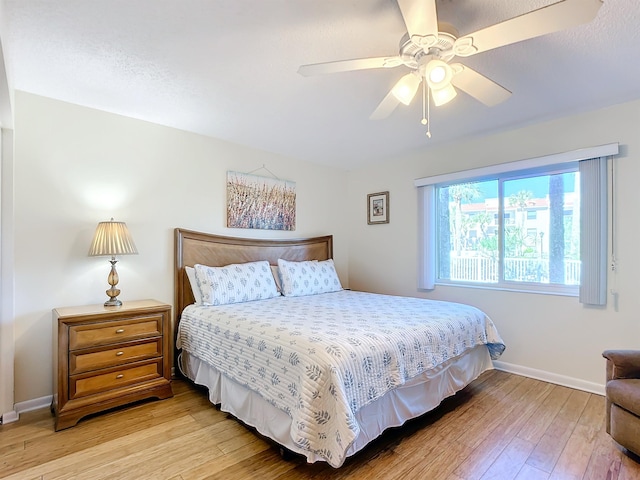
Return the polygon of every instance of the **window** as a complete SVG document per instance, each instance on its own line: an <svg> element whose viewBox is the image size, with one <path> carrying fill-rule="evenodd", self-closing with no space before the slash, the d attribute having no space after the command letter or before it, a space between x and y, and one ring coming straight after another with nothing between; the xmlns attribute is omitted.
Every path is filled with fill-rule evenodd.
<svg viewBox="0 0 640 480"><path fill-rule="evenodd" d="M444 283L538 292L577 295L584 304L606 305L607 249L607 157L618 154L618 143L591 148L415 180L419 195L419 230L420 239L419 288L432 289L436 283Z"/></svg>
<svg viewBox="0 0 640 480"><path fill-rule="evenodd" d="M542 285L553 285L555 290L577 293L577 287L580 283L580 228L579 221L580 197L578 163L559 170L554 165L536 173L508 172L485 180L436 185L436 209L440 213L436 231L439 247L436 252L437 282L463 282L502 285L506 287L520 287L525 283L530 288Z"/></svg>

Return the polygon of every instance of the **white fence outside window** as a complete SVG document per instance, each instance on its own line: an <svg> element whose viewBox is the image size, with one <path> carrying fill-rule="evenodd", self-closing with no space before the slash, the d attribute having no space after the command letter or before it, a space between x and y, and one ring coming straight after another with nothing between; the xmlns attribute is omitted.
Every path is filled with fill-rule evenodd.
<svg viewBox="0 0 640 480"><path fill-rule="evenodd" d="M479 257L458 256L452 251L450 258L450 280L489 283L497 283L499 279L498 264L496 260L486 257ZM539 258L504 258L504 264L505 280L512 281L543 283L549 283L549 259ZM580 285L580 270L581 262L577 260L564 260L564 285Z"/></svg>

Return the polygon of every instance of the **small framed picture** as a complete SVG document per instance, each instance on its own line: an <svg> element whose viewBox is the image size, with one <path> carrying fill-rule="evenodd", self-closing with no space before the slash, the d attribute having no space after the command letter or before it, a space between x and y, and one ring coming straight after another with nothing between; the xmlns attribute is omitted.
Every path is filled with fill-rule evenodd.
<svg viewBox="0 0 640 480"><path fill-rule="evenodd" d="M389 192L387 191L367 195L367 221L368 225L389 223Z"/></svg>

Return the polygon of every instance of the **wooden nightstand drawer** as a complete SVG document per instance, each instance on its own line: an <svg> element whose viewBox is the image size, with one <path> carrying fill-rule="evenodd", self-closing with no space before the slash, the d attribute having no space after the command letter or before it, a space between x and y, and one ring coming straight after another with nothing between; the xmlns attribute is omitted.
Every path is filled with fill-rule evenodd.
<svg viewBox="0 0 640 480"><path fill-rule="evenodd" d="M127 341L140 338L159 336L162 334L162 315L151 315L127 320L107 322L73 326L69 328L69 349L72 350L89 347Z"/></svg>
<svg viewBox="0 0 640 480"><path fill-rule="evenodd" d="M158 337L151 340L142 340L100 349L89 349L72 351L69 355L69 374L72 375L104 368L158 357L162 355L162 338Z"/></svg>
<svg viewBox="0 0 640 480"><path fill-rule="evenodd" d="M69 398L73 399L135 384L158 378L162 376L162 358L150 363L142 364L134 364L125 368L113 369L109 372L97 374L85 374L69 376Z"/></svg>

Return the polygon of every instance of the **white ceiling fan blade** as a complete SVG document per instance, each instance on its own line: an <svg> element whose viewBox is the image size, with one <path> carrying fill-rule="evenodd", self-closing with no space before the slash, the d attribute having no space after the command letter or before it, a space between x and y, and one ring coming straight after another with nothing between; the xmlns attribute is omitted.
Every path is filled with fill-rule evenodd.
<svg viewBox="0 0 640 480"><path fill-rule="evenodd" d="M392 68L402 64L400 56L390 56L388 57L374 57L330 62L314 64L303 65L299 67L298 71L299 75L308 76L335 73L358 70L381 68Z"/></svg>
<svg viewBox="0 0 640 480"><path fill-rule="evenodd" d="M400 103L398 99L393 94L391 90L388 93L380 103L374 112L368 117L372 120L379 120L387 118L395 109Z"/></svg>
<svg viewBox="0 0 640 480"><path fill-rule="evenodd" d="M398 4L400 9L411 40L416 44L422 47L430 47L437 43L438 26L436 4L436 0L398 0Z"/></svg>
<svg viewBox="0 0 640 480"><path fill-rule="evenodd" d="M558 2L486 28L457 39L454 44L453 51L458 56L465 57L478 53L558 31L589 22L594 19L604 0L563 0Z"/></svg>
<svg viewBox="0 0 640 480"><path fill-rule="evenodd" d="M450 65L454 71L454 73L451 83L456 87L488 106L493 106L506 100L510 97L511 92L498 84L472 69L464 65L458 63Z"/></svg>

